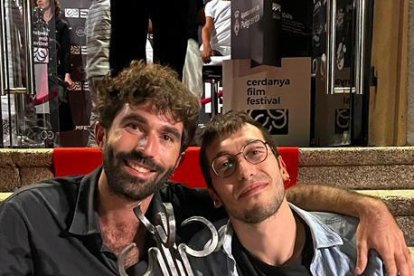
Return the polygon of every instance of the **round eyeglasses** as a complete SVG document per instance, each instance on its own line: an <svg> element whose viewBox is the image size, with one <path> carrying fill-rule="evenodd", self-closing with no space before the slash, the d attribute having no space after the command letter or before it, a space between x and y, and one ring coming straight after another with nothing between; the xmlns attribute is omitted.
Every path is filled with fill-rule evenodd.
<svg viewBox="0 0 414 276"><path fill-rule="evenodd" d="M211 168L216 175L223 178L228 177L233 174L236 169L237 165L237 156L241 154L245 160L252 164L256 165L262 162L267 158L268 154L268 150L267 143L260 140L253 140L242 147L241 151L236 154L230 154L226 153L218 156L214 158L211 164Z"/></svg>

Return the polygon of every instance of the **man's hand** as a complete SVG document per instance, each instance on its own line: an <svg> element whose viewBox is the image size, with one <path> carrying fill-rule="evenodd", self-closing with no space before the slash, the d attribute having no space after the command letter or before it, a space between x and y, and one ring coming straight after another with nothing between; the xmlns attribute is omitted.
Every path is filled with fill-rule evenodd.
<svg viewBox="0 0 414 276"><path fill-rule="evenodd" d="M364 271L367 265L368 257L368 250L372 248L376 250L384 261L387 271L387 275L392 276L397 275L406 276L413 276L413 265L409 251L405 241L403 233L393 217L384 203L378 200L369 198L365 198L364 208L360 210L360 222L357 229L356 242L358 254L355 273L359 275Z"/></svg>
<svg viewBox="0 0 414 276"><path fill-rule="evenodd" d="M202 59L204 63L209 63L211 61L211 57L213 53L213 51L210 44L203 44Z"/></svg>
<svg viewBox="0 0 414 276"><path fill-rule="evenodd" d="M64 81L70 91L71 90L75 87L75 84L72 79L70 74L68 73L66 73L65 76Z"/></svg>

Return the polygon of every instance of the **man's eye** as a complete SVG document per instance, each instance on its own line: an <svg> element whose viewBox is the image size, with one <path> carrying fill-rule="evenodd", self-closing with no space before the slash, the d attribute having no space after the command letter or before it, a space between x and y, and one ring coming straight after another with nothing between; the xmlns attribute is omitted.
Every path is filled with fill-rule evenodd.
<svg viewBox="0 0 414 276"><path fill-rule="evenodd" d="M229 160L225 160L227 161L223 161L222 164L221 162L219 166L220 170L226 170L233 167L234 163Z"/></svg>
<svg viewBox="0 0 414 276"><path fill-rule="evenodd" d="M245 156L249 156L251 157L259 155L262 155L266 153L266 149L264 148L259 147L257 148L249 149L249 150L245 152Z"/></svg>
<svg viewBox="0 0 414 276"><path fill-rule="evenodd" d="M162 136L162 139L165 141L172 142L175 140L169 135L166 134Z"/></svg>
<svg viewBox="0 0 414 276"><path fill-rule="evenodd" d="M134 130L139 130L140 128L138 124L134 123L129 123L125 126L128 128Z"/></svg>

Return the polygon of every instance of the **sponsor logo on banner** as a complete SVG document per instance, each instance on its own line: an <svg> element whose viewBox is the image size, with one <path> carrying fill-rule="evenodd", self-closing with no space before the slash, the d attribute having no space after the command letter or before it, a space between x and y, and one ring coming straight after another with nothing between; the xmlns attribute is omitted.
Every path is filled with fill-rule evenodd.
<svg viewBox="0 0 414 276"><path fill-rule="evenodd" d="M289 109L272 109L266 110L260 109L258 110L247 110L247 113L255 120L263 125L263 127L267 129L271 135L285 135L289 134Z"/></svg>
<svg viewBox="0 0 414 276"><path fill-rule="evenodd" d="M349 130L350 114L350 109L348 108L339 108L335 109L335 134L341 134Z"/></svg>
<svg viewBox="0 0 414 276"><path fill-rule="evenodd" d="M72 55L80 55L81 53L81 48L80 46L72 45L71 46L70 51Z"/></svg>
<svg viewBox="0 0 414 276"><path fill-rule="evenodd" d="M34 62L37 63L48 63L49 61L49 50L46 48L42 48L34 47L33 53L34 57Z"/></svg>
<svg viewBox="0 0 414 276"><path fill-rule="evenodd" d="M76 81L75 83L74 81L74 85L71 90L72 91L82 91L82 83L80 81Z"/></svg>
<svg viewBox="0 0 414 276"><path fill-rule="evenodd" d="M85 35L85 31L84 26L78 26L77 25L76 30L75 32L78 37L84 37Z"/></svg>
<svg viewBox="0 0 414 276"><path fill-rule="evenodd" d="M280 19L280 14L281 16L282 10L281 5L277 3L272 3L272 18L275 19Z"/></svg>
<svg viewBox="0 0 414 276"><path fill-rule="evenodd" d="M250 26L260 21L260 5L255 5L250 9L246 11L241 13L241 28L245 28L246 29L250 28Z"/></svg>
<svg viewBox="0 0 414 276"><path fill-rule="evenodd" d="M254 119L263 125L280 145L289 146L308 146L310 135L310 108L311 58L284 58L281 67L263 65L251 67L250 60L246 59L240 60L235 59L223 62L223 89L225 92L223 95L223 110L244 110Z"/></svg>
<svg viewBox="0 0 414 276"><path fill-rule="evenodd" d="M74 8L65 8L65 17L70 18L79 18L80 11L78 10L80 9Z"/></svg>
<svg viewBox="0 0 414 276"><path fill-rule="evenodd" d="M87 18L89 11L88 9L80 9L80 18Z"/></svg>

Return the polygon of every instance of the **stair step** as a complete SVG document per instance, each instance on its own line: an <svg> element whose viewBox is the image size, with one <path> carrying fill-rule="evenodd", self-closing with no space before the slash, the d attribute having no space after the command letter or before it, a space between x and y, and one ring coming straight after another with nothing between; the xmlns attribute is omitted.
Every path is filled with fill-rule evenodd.
<svg viewBox="0 0 414 276"><path fill-rule="evenodd" d="M396 216L414 216L414 189L404 190L355 190L356 192L380 198L386 202L391 212Z"/></svg>
<svg viewBox="0 0 414 276"><path fill-rule="evenodd" d="M334 186L351 189L414 189L414 147L346 147L340 148L336 147L334 148L300 148L298 183L308 184L323 183Z"/></svg>

